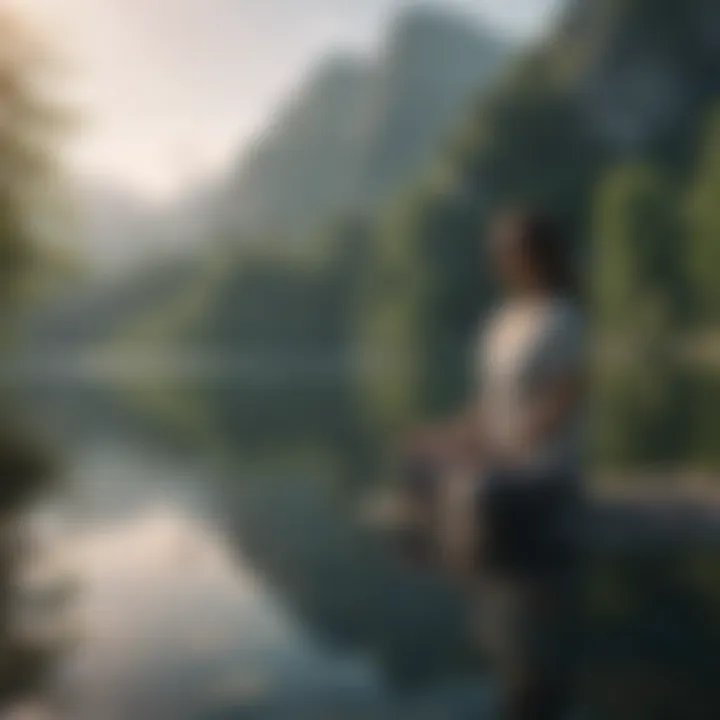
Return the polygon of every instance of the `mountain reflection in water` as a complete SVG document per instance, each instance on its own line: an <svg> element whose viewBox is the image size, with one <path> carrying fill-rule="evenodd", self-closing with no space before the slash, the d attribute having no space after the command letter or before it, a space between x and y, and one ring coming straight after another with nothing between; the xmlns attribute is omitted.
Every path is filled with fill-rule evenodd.
<svg viewBox="0 0 720 720"><path fill-rule="evenodd" d="M149 431L155 424L95 389L56 386L34 396L35 409L65 446L65 484L37 512L36 525L44 547L46 571L69 579L77 587L70 610L79 638L65 653L53 683L51 718L82 720L260 718L415 718L419 709L443 717L475 717L486 705L486 689L477 670L459 601L436 581L410 572L353 523L352 501L339 501L337 488L315 476L312 468L258 461L214 467L205 447ZM42 717L34 707L28 717Z"/></svg>

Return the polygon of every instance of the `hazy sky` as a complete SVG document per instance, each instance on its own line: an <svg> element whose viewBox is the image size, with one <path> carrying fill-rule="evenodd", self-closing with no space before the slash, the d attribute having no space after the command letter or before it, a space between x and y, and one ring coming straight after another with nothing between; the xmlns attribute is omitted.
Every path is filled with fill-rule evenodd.
<svg viewBox="0 0 720 720"><path fill-rule="evenodd" d="M80 107L86 120L71 149L72 162L85 173L107 177L149 196L165 197L212 173L230 161L266 119L276 105L326 51L345 47L365 49L376 43L389 16L408 0L0 0L0 4L19 5L38 21L61 56L70 62L69 82L74 106ZM506 31L521 35L534 32L543 26L559 0L436 0L436 4L457 5L475 12Z"/></svg>

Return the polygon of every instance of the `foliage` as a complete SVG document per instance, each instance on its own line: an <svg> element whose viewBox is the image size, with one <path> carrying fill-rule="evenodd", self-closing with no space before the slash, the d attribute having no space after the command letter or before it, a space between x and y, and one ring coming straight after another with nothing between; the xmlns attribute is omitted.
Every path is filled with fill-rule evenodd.
<svg viewBox="0 0 720 720"><path fill-rule="evenodd" d="M9 322L37 273L48 218L43 203L52 177L53 165L50 143L58 117L44 98L42 82L46 59L29 31L8 11L0 9L0 332L5 339ZM3 480L0 496L0 712L18 697L31 691L40 680L47 667L51 649L41 640L27 638L17 627L17 596L19 552L22 548L20 522L26 507L49 476L49 463L34 441L19 430L17 414L8 407L7 392L3 391L0 413L0 475Z"/></svg>
<svg viewBox="0 0 720 720"><path fill-rule="evenodd" d="M688 206L689 225L688 242L688 268L693 290L692 296L694 313L697 324L711 327L716 326L720 317L720 217L720 111L714 110L707 125L707 130L702 136L701 152L697 177L691 188Z"/></svg>
<svg viewBox="0 0 720 720"><path fill-rule="evenodd" d="M54 171L54 161L50 149L61 116L45 98L43 79L48 71L48 60L30 31L11 13L4 11L0 13L0 154L3 163L0 175L0 301L5 307L26 289L42 252L42 243L51 219L47 216L45 202L50 194Z"/></svg>
<svg viewBox="0 0 720 720"><path fill-rule="evenodd" d="M683 270L685 249L681 242L682 232L678 207L678 191L653 168L645 166L621 166L610 171L601 183L593 226L595 236L592 260L596 320L600 331L637 338L640 333L648 341L648 333L661 333L673 329L682 314L686 278Z"/></svg>

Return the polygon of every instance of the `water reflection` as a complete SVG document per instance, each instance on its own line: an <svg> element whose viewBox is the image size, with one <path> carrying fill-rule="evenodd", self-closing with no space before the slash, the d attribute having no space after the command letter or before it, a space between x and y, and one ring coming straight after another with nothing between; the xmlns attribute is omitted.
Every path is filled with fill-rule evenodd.
<svg viewBox="0 0 720 720"><path fill-rule="evenodd" d="M248 567L238 562L236 556L214 529L183 511L157 507L101 527L89 528L66 538L60 547L71 569L84 581L79 610L86 641L65 669L63 680L73 718L201 717L224 708L246 709L271 707L281 702L319 703L334 692L363 701L376 697L381 687L369 664L358 659L335 657L316 646Z"/></svg>
<svg viewBox="0 0 720 720"><path fill-rule="evenodd" d="M43 542L46 575L74 578L77 589L72 605L78 643L65 656L53 681L54 715L81 720L219 718L415 717L418 708L477 713L487 706L487 692L475 666L459 600L436 580L406 570L353 521L354 504L343 490L335 465L327 466L288 441L286 452L238 452L232 463L217 463L204 441L193 447L171 422L161 432L158 414L133 412L110 391L46 386L30 400L64 446L67 463L63 485L36 510L36 529Z"/></svg>

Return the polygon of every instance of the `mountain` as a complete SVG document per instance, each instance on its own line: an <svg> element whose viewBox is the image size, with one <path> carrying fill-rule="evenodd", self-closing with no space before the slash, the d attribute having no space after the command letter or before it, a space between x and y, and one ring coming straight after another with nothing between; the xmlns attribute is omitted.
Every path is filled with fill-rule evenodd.
<svg viewBox="0 0 720 720"><path fill-rule="evenodd" d="M150 256L148 262L98 276L92 281L80 284L65 293L50 307L44 307L27 318L23 331L23 349L37 359L52 357L56 353L81 351L125 334L129 325L152 321L154 308L165 306L201 283L207 273L205 258L192 253L182 254L175 252L164 257Z"/></svg>
<svg viewBox="0 0 720 720"><path fill-rule="evenodd" d="M680 173L694 160L700 126L720 94L720 7L712 0L691 0L681 3L670 0L624 0L607 4L597 0L577 0L571 4L555 33L539 46L525 54L469 120L467 130L459 143L458 174L467 189L496 205L508 200L527 200L554 208L564 216L569 210L580 216L603 169L625 162L652 160Z"/></svg>
<svg viewBox="0 0 720 720"><path fill-rule="evenodd" d="M93 177L76 178L72 192L72 198L79 238L79 249L93 271L114 270L135 262L138 256L148 253L161 227L157 211L145 200L128 189L105 178Z"/></svg>
<svg viewBox="0 0 720 720"><path fill-rule="evenodd" d="M367 102L369 71L361 61L346 57L334 57L323 62L310 79L280 111L271 124L242 157L222 192L219 210L225 205L226 221L231 227L250 233L286 232L292 228L311 226L333 213L346 209L352 195L353 175L352 168L356 167L360 150L358 142L361 113Z"/></svg>
<svg viewBox="0 0 720 720"><path fill-rule="evenodd" d="M445 11L415 8L402 13L390 29L380 52L372 59L339 54L324 60L279 110L269 126L239 158L232 172L192 191L168 207L156 208L102 178L82 178L77 191L82 241L93 269L126 271L145 262L149 269L136 272L151 292L138 294L163 304L161 294L151 290L153 272L160 273L158 288L167 288L168 267L173 265L172 254L189 247L208 246L208 256L223 252L221 241L237 246L235 274L230 269L215 293L208 291L206 328L218 327L223 343L240 328L242 312L220 307L225 296L260 303L263 291L235 294L227 289L246 281L242 248L268 247L270 254L284 253L283 244L301 237L309 239L338 224L353 225L354 218L371 216L396 193L408 186L439 152L454 126L499 73L509 53L509 45L480 26L476 20ZM123 299L136 297L132 289L123 293L123 283L133 286L132 273L109 284L113 318L108 327L117 328ZM274 275L272 308L293 294L281 291L282 279L292 271L263 271L266 278ZM182 295L181 284L166 293L167 315L177 315L169 306ZM313 282L298 276L296 291L310 298L316 290L301 288ZM87 294L96 308L102 308L101 288L93 287ZM134 326L139 303L130 301L126 320ZM94 336L102 313L93 308L90 336ZM318 298L337 282L321 279ZM163 315L159 306L144 309L154 316ZM312 316L295 322L312 326ZM83 301L79 296L70 304L79 308ZM195 294L198 283L191 283L188 293ZM342 256L343 239L336 239ZM212 259L203 266L216 266ZM284 315L280 307L274 316Z"/></svg>
<svg viewBox="0 0 720 720"><path fill-rule="evenodd" d="M70 190L70 201L74 212L78 241L78 248L91 273L105 276L122 274L146 262L152 263L166 255L181 254L197 245L210 226L217 208L219 184L208 184L188 192L173 202L154 203L131 189L104 177L83 176L74 178Z"/></svg>
<svg viewBox="0 0 720 720"><path fill-rule="evenodd" d="M310 232L342 213L374 209L414 178L439 151L456 122L497 75L508 54L509 46L473 21L449 12L425 8L405 11L393 25L378 58L331 57L324 62L281 110L271 125L240 158L218 205L227 207L226 222L241 232L297 235Z"/></svg>
<svg viewBox="0 0 720 720"><path fill-rule="evenodd" d="M444 143L449 140L461 119L492 85L507 62L511 49L508 44L473 20L432 7L419 7L400 15L390 29L373 77L368 111L363 121L362 154L360 172L360 196L373 207L417 178L437 158Z"/></svg>

